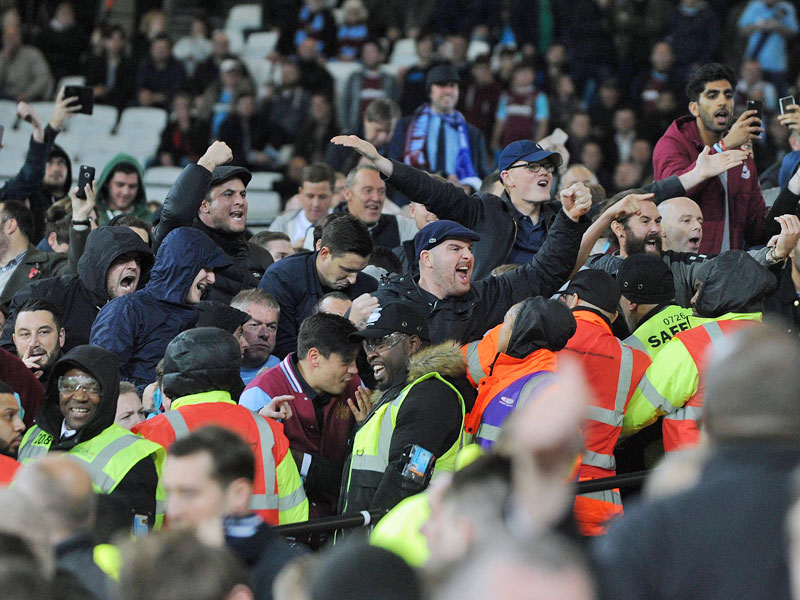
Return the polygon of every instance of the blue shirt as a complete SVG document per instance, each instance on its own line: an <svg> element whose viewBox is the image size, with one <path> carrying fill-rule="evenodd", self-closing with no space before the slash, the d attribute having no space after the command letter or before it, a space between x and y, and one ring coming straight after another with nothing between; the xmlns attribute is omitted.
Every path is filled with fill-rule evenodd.
<svg viewBox="0 0 800 600"><path fill-rule="evenodd" d="M784 188L797 170L800 163L800 151L791 151L784 157L780 168L778 181L780 188Z"/></svg>
<svg viewBox="0 0 800 600"><path fill-rule="evenodd" d="M280 363L280 359L272 354L264 364L254 369L247 369L242 366L240 373L241 378L246 387L258 374L262 369L274 367Z"/></svg>
<svg viewBox="0 0 800 600"><path fill-rule="evenodd" d="M756 58L765 72L782 73L787 70L786 38L777 31L767 32L755 31L749 36L746 52L747 57L752 54L763 35L768 36ZM798 24L795 7L789 2L785 1L778 2L770 8L761 0L754 0L747 6L738 23L738 28L744 28L755 24L761 20L776 19L784 26L796 33L798 32Z"/></svg>
<svg viewBox="0 0 800 600"><path fill-rule="evenodd" d="M530 262L545 241L546 233L541 216L538 222L534 224L529 216L523 215L512 204L511 206L514 212L514 217L517 224L517 233L514 245L507 260L508 263L517 264L524 264Z"/></svg>

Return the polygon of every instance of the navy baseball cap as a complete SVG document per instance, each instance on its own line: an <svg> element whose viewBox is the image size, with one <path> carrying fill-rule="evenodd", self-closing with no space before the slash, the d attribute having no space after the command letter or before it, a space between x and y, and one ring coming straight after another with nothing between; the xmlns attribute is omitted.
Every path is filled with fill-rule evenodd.
<svg viewBox="0 0 800 600"><path fill-rule="evenodd" d="M414 239L415 253L418 259L422 251L430 249L449 239L460 239L476 241L480 241L480 235L474 231L454 221L448 220L438 220L428 224L416 234Z"/></svg>
<svg viewBox="0 0 800 600"><path fill-rule="evenodd" d="M429 93L432 84L436 84L440 85L450 83L460 83L460 76L456 67L448 63L444 63L433 67L429 71L426 77L426 89Z"/></svg>
<svg viewBox="0 0 800 600"><path fill-rule="evenodd" d="M349 340L359 342L364 339L376 339L397 332L418 336L422 339L428 341L429 337L428 320L425 314L413 305L405 302L391 302L375 309L368 318L364 328L349 335Z"/></svg>
<svg viewBox="0 0 800 600"><path fill-rule="evenodd" d="M507 145L501 153L498 162L498 173L506 170L516 162L521 160L528 162L540 162L548 158L557 167L561 166L563 160L560 154L556 152L546 150L537 143L530 140L518 140Z"/></svg>

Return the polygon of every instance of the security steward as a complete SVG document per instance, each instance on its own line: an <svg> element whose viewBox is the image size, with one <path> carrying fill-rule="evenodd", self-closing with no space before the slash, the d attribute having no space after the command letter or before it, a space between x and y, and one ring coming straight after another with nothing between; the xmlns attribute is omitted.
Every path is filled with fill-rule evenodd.
<svg viewBox="0 0 800 600"><path fill-rule="evenodd" d="M396 302L377 308L368 319L365 328L350 336L362 342L379 388L372 396L373 409L355 435L350 463L345 468L343 478L343 492L340 496L341 512L346 515L376 508L391 509L402 499L417 493L423 488L413 477L400 473L405 461L403 457L415 447L432 453L436 458L433 476L440 472L454 470L455 459L461 445L466 401L471 405L474 401L474 391L465 376L466 364L459 346L451 342L428 347L428 325L425 316L412 305Z"/></svg>
<svg viewBox="0 0 800 600"><path fill-rule="evenodd" d="M119 362L116 355L96 346L82 345L72 349L54 365L42 407L22 441L19 451L19 460L23 465L54 451L66 452L85 463L99 498L96 532L98 541L106 541L115 531L137 525L159 526L163 517L163 502L165 498L160 482L160 475L166 455L163 447L134 434L114 423L119 389Z"/></svg>
<svg viewBox="0 0 800 600"><path fill-rule="evenodd" d="M674 277L669 267L658 257L645 253L631 255L622 262L617 273L617 280L621 293L620 306L628 326L633 334L624 340L625 344L647 353L652 360L671 338L680 332L691 329L696 323L692 318L692 309L679 306L675 300Z"/></svg>
<svg viewBox="0 0 800 600"><path fill-rule="evenodd" d="M614 449L621 433L624 413L639 381L651 362L645 353L626 346L612 334L611 325L616 318L620 294L616 281L605 271L588 269L579 271L573 278L561 298L573 312L577 327L576 332L560 353L559 357L569 356L580 361L593 394L586 419L582 423L584 448L578 475L579 481L616 476L616 464ZM580 494L575 498L574 515L579 529L584 535L598 535L605 533L607 521L623 513L621 498L617 489Z"/></svg>
<svg viewBox="0 0 800 600"><path fill-rule="evenodd" d="M256 463L256 473L249 507L272 526L308 520L309 505L302 482L281 425L274 420L257 414L238 404L239 397L244 388L240 375L241 355L239 344L231 334L217 327L199 327L182 332L169 343L163 361L164 372L162 383L163 393L171 399L170 409L165 413L135 426L132 431L169 448L178 439L205 425L216 425L233 431L242 437L253 450Z"/></svg>

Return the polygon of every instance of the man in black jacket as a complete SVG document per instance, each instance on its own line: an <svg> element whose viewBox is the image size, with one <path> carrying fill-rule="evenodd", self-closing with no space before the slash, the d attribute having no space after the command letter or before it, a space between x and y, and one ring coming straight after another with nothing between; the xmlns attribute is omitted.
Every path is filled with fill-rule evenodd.
<svg viewBox="0 0 800 600"><path fill-rule="evenodd" d="M259 285L260 289L272 295L280 305L280 314L274 354L281 358L296 350L298 330L302 321L312 313L315 305L327 293L340 290L353 300L366 293L374 292L378 286L376 280L361 272L367 265L373 249L373 242L367 227L353 215L340 215L323 227L320 250L286 257L267 270Z"/></svg>
<svg viewBox="0 0 800 600"><path fill-rule="evenodd" d="M12 337L17 313L22 305L30 299L45 299L59 307L61 323L65 331L64 353L76 346L88 343L91 326L100 309L109 301L119 296L134 292L140 283L145 281L154 262L151 250L134 231L127 227L102 227L89 234L83 254L78 262L78 273L53 277L35 282L23 288L14 295L9 308L9 315L0 337L0 346L14 353L15 347Z"/></svg>
<svg viewBox="0 0 800 600"><path fill-rule="evenodd" d="M273 260L266 250L245 240L245 232L248 206L246 196L246 187L251 178L251 173L243 167L225 166L232 158L232 152L224 142L215 141L197 163L188 165L172 185L164 203L161 220L154 233L154 250L158 247L170 231L182 226L195 227L210 237L233 261L232 265L218 271L208 299L227 304L240 291L257 287L260 279Z"/></svg>

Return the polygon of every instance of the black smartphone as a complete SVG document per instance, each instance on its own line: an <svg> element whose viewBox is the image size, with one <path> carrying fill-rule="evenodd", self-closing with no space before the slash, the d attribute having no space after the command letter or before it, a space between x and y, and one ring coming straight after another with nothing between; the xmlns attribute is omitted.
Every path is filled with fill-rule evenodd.
<svg viewBox="0 0 800 600"><path fill-rule="evenodd" d="M87 165L81 165L77 184L78 186L78 190L76 196L81 199L86 199L85 188L85 184L91 184L95 176L95 168Z"/></svg>
<svg viewBox="0 0 800 600"><path fill-rule="evenodd" d="M94 89L90 86L65 86L64 98L74 97L78 97L78 102L81 106L80 113L91 115L93 111L94 99Z"/></svg>
<svg viewBox="0 0 800 600"><path fill-rule="evenodd" d="M748 100L746 106L746 110L748 111L752 110L756 110L757 112L756 116L763 121L763 102L759 100Z"/></svg>
<svg viewBox="0 0 800 600"><path fill-rule="evenodd" d="M789 107L796 104L794 96L789 96L781 98L779 101L780 105L780 113L785 114L790 111Z"/></svg>

